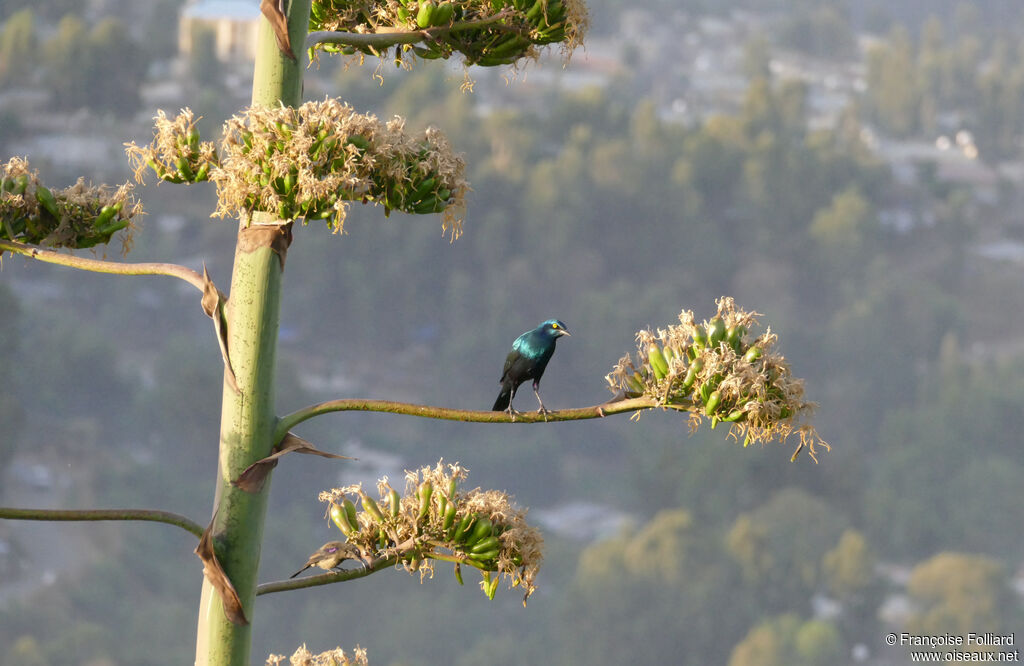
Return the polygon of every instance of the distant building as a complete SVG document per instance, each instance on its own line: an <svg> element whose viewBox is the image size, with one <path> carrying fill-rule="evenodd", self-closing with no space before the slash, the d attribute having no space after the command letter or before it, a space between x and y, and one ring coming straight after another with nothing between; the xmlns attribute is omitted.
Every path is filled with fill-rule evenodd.
<svg viewBox="0 0 1024 666"><path fill-rule="evenodd" d="M190 0L184 7L180 18L179 35L179 52L184 56L191 54L194 47L194 39L198 30L207 29L214 33L215 52L218 60L224 63L254 63L260 14L259 3L254 0Z"/></svg>

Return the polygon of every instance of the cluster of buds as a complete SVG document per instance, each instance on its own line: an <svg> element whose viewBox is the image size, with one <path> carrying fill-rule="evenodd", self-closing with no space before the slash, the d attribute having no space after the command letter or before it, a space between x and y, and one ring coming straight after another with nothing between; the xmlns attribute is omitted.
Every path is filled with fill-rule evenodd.
<svg viewBox="0 0 1024 666"><path fill-rule="evenodd" d="M481 572L481 589L492 600L502 576L514 587L523 586L524 602L535 591L535 580L542 558L542 538L538 530L525 522L525 510L517 508L506 493L493 490L461 490L458 483L467 477L467 471L457 464L446 465L440 462L435 466L407 472L404 494L393 488L385 477L378 484L378 499L371 498L359 484L322 493L320 499L329 503L328 515L367 563L394 556L411 571L420 571L422 576L432 572L432 560L453 562L455 577L462 584L462 566L473 567Z"/></svg>
<svg viewBox="0 0 1024 666"><path fill-rule="evenodd" d="M102 243L108 243L116 232L131 229L134 218L142 214L142 206L131 197L132 185L127 183L115 189L104 185L94 186L81 179L74 185L64 189L52 190L40 182L37 171L30 170L27 160L15 157L0 167L0 238L27 244L71 248L90 248ZM130 232L122 236L123 249L127 251L131 246Z"/></svg>
<svg viewBox="0 0 1024 666"><path fill-rule="evenodd" d="M457 52L463 55L467 65L495 66L515 63L522 58L536 55L536 47L562 42L566 55L581 44L590 20L583 0L440 0L313 0L309 29L358 33L374 33L423 30L430 31L428 39L420 45L398 45L395 50L396 61L410 51L423 59L446 58ZM324 51L352 54L382 55L381 50L372 46L358 46L324 43L315 47Z"/></svg>
<svg viewBox="0 0 1024 666"><path fill-rule="evenodd" d="M804 400L803 381L793 377L786 359L773 349L778 339L770 329L753 339L748 332L756 325L759 314L738 309L732 298L724 297L717 301L718 311L715 317L698 324L690 310L680 313L680 324L655 331L645 330L637 333L638 347L635 357L626 354L607 377L612 392L622 391L628 397L646 396L661 406L690 412L691 431L696 429L705 418L710 420L712 429L721 422L730 424L730 434L745 445L784 439L796 432L801 439L793 458L805 447L816 461L816 445L829 446L818 437L812 425L798 423L812 412L814 404Z"/></svg>
<svg viewBox="0 0 1024 666"><path fill-rule="evenodd" d="M282 655L269 655L265 666L280 666L286 662L292 666L369 666L366 650L357 646L351 655L339 648L316 654L312 653L303 645L289 657Z"/></svg>
<svg viewBox="0 0 1024 666"><path fill-rule="evenodd" d="M173 118L168 118L162 109L158 111L154 121L155 130L153 143L145 148L140 148L133 142L125 144L128 156L133 166L136 180L142 184L145 170L150 169L162 180L174 183L196 183L208 180L210 169L220 164L214 142L200 140L200 136L192 110L186 108Z"/></svg>
<svg viewBox="0 0 1024 666"><path fill-rule="evenodd" d="M331 229L341 232L350 202L383 204L387 216L393 209L412 214L444 213L443 226L455 239L461 231L461 215L468 186L463 177L464 160L453 153L445 137L437 130L429 127L420 139L407 135L400 117L384 123L372 115L360 114L335 99L307 103L297 107L253 107L227 121L219 153L210 142L201 142L188 108L172 120L161 113L156 117L154 142L142 148L130 143L126 148L140 181L145 170L152 169L163 179L181 183L210 179L218 189L218 207L214 215L248 217L263 211L280 220L324 220Z"/></svg>

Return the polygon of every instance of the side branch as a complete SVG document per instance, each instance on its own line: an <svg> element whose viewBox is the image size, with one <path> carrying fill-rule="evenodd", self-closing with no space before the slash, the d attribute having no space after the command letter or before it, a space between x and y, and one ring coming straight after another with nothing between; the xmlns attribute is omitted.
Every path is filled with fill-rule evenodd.
<svg viewBox="0 0 1024 666"><path fill-rule="evenodd" d="M366 411L390 413L446 420L482 423L532 423L583 420L603 417L615 414L653 408L659 406L647 396L619 400L589 407L552 411L545 414L537 412L521 412L512 417L502 411L463 410L382 400L352 399L339 399L308 406L279 419L275 431L275 442L281 441L288 431L304 421L322 414L341 411Z"/></svg>
<svg viewBox="0 0 1024 666"><path fill-rule="evenodd" d="M272 593L330 584L364 577L383 569L395 565L399 559L399 554L395 553L385 557L374 559L367 567L329 572L323 574L261 584L257 586L256 596Z"/></svg>
<svg viewBox="0 0 1024 666"><path fill-rule="evenodd" d="M18 520L59 521L140 521L161 522L179 527L191 533L197 537L201 537L204 528L181 514L158 510L124 509L68 510L34 509L7 507L0 507L0 518Z"/></svg>
<svg viewBox="0 0 1024 666"><path fill-rule="evenodd" d="M503 11L485 19L456 22L449 26L428 28L423 30L406 31L381 27L380 32L370 33L360 33L336 31L315 31L308 34L305 45L307 49L323 43L341 44L347 46L385 48L401 44L412 44L432 39L442 35L492 25L506 18L508 14Z"/></svg>
<svg viewBox="0 0 1024 666"><path fill-rule="evenodd" d="M127 275L164 275L178 278L197 288L201 293L204 289L204 281L202 276L194 270L173 263L125 263L86 258L44 249L12 241L0 240L0 253L5 250L45 262L94 272Z"/></svg>

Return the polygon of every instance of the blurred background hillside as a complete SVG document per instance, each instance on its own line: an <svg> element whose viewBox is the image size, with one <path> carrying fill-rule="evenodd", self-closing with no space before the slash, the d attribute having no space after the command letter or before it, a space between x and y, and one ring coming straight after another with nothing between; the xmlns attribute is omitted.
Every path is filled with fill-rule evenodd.
<svg viewBox="0 0 1024 666"><path fill-rule="evenodd" d="M305 98L340 97L362 111L405 116L411 129L437 124L465 156L472 191L462 238L450 245L436 220L355 207L339 237L314 224L296 229L285 276L277 392L280 413L336 396L385 398L471 409L489 408L511 340L547 317L559 317L571 328L543 378L545 403L555 410L607 400L604 377L642 328L672 324L683 307L708 318L721 294L763 314L818 409L816 425L833 452L791 463L789 444L744 449L719 430L688 436L682 419L663 414L534 427L485 427L370 414L321 416L297 431L322 449L359 457L356 463L290 456L275 472L260 579L283 579L334 533L322 518L319 490L449 459L470 468L469 484L510 490L546 534L546 562L528 609L504 588L490 603L469 580L460 588L442 565L428 582L395 570L346 584L259 598L253 655L362 645L375 666L565 664L885 665L910 663L906 649L885 647L885 633L1012 632L1024 642L1024 467L1020 437L1024 382L1024 24L1017 0L643 0L591 0L592 33L566 66L556 52L521 71L473 68L473 93L460 92L462 67L425 61L409 72L370 60L360 68L324 57L306 75ZM193 292L168 280L86 274L6 256L0 271L0 503L11 506L163 508L206 522L213 500L222 365L215 340ZM128 180L124 141L149 142L155 110L194 109L209 136L249 100L252 63L248 45L259 3L246 1L0 0L0 157L24 156L54 185ZM0 665L191 664L201 570L192 538L164 525L0 523ZM139 187L147 213L129 260L206 265L222 289L229 284L236 223L212 218L213 187ZM516 406L533 407L527 390Z"/></svg>

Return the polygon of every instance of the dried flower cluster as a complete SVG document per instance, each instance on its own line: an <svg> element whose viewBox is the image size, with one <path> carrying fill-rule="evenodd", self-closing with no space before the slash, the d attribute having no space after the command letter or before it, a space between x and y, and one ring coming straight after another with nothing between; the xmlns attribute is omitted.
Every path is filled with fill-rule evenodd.
<svg viewBox="0 0 1024 666"><path fill-rule="evenodd" d="M75 185L59 190L51 190L40 182L37 171L30 169L27 159L14 157L0 168L0 238L28 244L72 248L87 248L110 241L115 232L125 230L122 240L123 251L127 252L131 246L131 232L134 218L142 214L142 206L131 196L132 186L129 182L115 189L105 185L93 186L80 178Z"/></svg>
<svg viewBox="0 0 1024 666"><path fill-rule="evenodd" d="M535 581L542 559L543 540L538 530L525 522L526 510L516 507L507 493L494 490L459 490L459 482L467 477L467 470L456 463L447 465L441 461L435 466L407 472L404 494L393 488L385 477L378 484L379 499L373 499L358 485L322 492L319 499L330 504L328 513L335 524L358 549L366 563L394 556L411 571L420 570L421 576L432 574L432 560L453 561L456 579L462 584L462 565L482 571L481 588L492 600L502 575L514 587L522 585L525 601L535 591Z"/></svg>
<svg viewBox="0 0 1024 666"><path fill-rule="evenodd" d="M126 146L140 182L146 168L153 169L161 178L175 182L197 182L208 178L217 185L219 203L214 215L247 217L260 210L281 220L322 219L335 231L341 232L350 202L376 203L385 206L385 215L394 209L413 214L443 213L442 226L455 239L461 232L461 216L468 185L463 177L464 160L453 153L445 135L429 127L420 139L404 133L404 121L397 117L385 124L372 115L360 114L335 99L307 103L299 107L253 107L227 121L219 154L209 142L200 142L189 109L169 121L162 112L156 117L154 141L146 147Z"/></svg>
<svg viewBox="0 0 1024 666"><path fill-rule="evenodd" d="M287 659L289 666L368 666L368 660L366 650L357 646L350 658L340 647L317 654L312 654L303 644L290 658L282 655L269 655L265 666L280 666Z"/></svg>
<svg viewBox="0 0 1024 666"><path fill-rule="evenodd" d="M793 458L805 447L815 461L818 445L829 448L811 425L798 422L810 415L815 405L804 400L803 380L793 377L785 358L772 349L778 339L770 330L751 340L747 332L757 323L758 314L737 309L732 298L724 297L717 301L718 315L697 325L691 311L682 311L679 324L653 332L646 330L637 333L638 347L636 357L624 356L607 377L612 392L623 391L629 397L646 396L665 407L689 411L691 432L707 417L713 429L719 422L729 422L731 435L745 444L783 440L796 432L801 440Z"/></svg>
<svg viewBox="0 0 1024 666"><path fill-rule="evenodd" d="M447 58L456 52L462 54L467 65L495 66L514 63L522 58L536 56L536 47L560 42L566 55L582 43L590 19L584 0L418 0L313 0L309 29L367 34L429 30L428 39L420 46L400 45L395 48L395 58L400 61L410 51L423 58ZM316 47L329 52L353 54L358 51L369 55L383 55L382 51L370 46L341 46L333 44L321 44Z"/></svg>
<svg viewBox="0 0 1024 666"><path fill-rule="evenodd" d="M173 118L169 119L161 109L154 119L154 142L149 146L140 149L134 142L126 143L126 152L133 167L136 180L142 184L145 170L152 169L161 180L176 183L194 183L208 180L210 169L220 162L213 142L201 140L193 113L190 109L184 108Z"/></svg>

